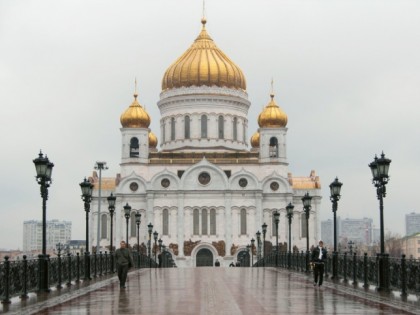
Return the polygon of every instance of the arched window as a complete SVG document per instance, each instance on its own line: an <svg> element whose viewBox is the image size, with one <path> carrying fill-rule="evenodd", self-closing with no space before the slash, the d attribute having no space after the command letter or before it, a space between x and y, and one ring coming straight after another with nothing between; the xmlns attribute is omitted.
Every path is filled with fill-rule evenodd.
<svg viewBox="0 0 420 315"><path fill-rule="evenodd" d="M189 116L185 116L184 125L184 138L186 139L190 139L190 118Z"/></svg>
<svg viewBox="0 0 420 315"><path fill-rule="evenodd" d="M171 119L171 140L175 140L175 119L173 116Z"/></svg>
<svg viewBox="0 0 420 315"><path fill-rule="evenodd" d="M246 235L247 233L247 226L246 209L241 209L240 214L240 227L241 235Z"/></svg>
<svg viewBox="0 0 420 315"><path fill-rule="evenodd" d="M136 235L136 223L135 212L131 212L130 217L130 236L132 237L136 237L137 233Z"/></svg>
<svg viewBox="0 0 420 315"><path fill-rule="evenodd" d="M276 137L272 137L271 139L270 137L269 152L269 156L272 157L278 157L278 141Z"/></svg>
<svg viewBox="0 0 420 315"><path fill-rule="evenodd" d="M102 214L101 217L101 239L106 239L107 237L107 228L108 224L107 219L107 214Z"/></svg>
<svg viewBox="0 0 420 315"><path fill-rule="evenodd" d="M130 139L130 157L139 157L139 142L138 138L134 137Z"/></svg>
<svg viewBox="0 0 420 315"><path fill-rule="evenodd" d="M211 209L210 212L210 235L216 235L216 211L215 209Z"/></svg>
<svg viewBox="0 0 420 315"><path fill-rule="evenodd" d="M200 234L204 235L208 235L208 230L207 226L208 220L207 215L207 211L208 210L204 209L202 211L202 233Z"/></svg>
<svg viewBox="0 0 420 315"><path fill-rule="evenodd" d="M218 118L218 138L220 139L224 139L224 118L221 114Z"/></svg>
<svg viewBox="0 0 420 315"><path fill-rule="evenodd" d="M301 237L307 237L306 221L307 221L306 217L306 213L302 213L301 216Z"/></svg>
<svg viewBox="0 0 420 315"><path fill-rule="evenodd" d="M201 138L207 138L207 117L206 115L202 115L201 118Z"/></svg>
<svg viewBox="0 0 420 315"><path fill-rule="evenodd" d="M193 214L193 235L199 235L199 211L198 209L194 209Z"/></svg>
<svg viewBox="0 0 420 315"><path fill-rule="evenodd" d="M162 235L169 235L169 213L168 209L164 209L162 213Z"/></svg>
<svg viewBox="0 0 420 315"><path fill-rule="evenodd" d="M162 142L163 144L166 140L166 131L165 120L161 121L163 122L162 125Z"/></svg>
<svg viewBox="0 0 420 315"><path fill-rule="evenodd" d="M236 141L237 141L237 125L238 121L237 117L234 117L233 122L233 140Z"/></svg>

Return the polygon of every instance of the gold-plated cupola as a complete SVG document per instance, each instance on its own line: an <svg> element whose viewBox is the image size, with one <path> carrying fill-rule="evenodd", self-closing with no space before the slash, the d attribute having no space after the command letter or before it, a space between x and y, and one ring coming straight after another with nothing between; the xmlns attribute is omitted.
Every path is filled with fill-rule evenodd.
<svg viewBox="0 0 420 315"><path fill-rule="evenodd" d="M199 35L189 49L170 66L166 71L162 80L162 91L175 88L197 86L211 86L226 87L236 89L246 90L246 83L245 78L240 68L223 53L216 45L212 39L208 34L205 27L206 23L206 19L202 17L202 29Z"/></svg>
<svg viewBox="0 0 420 315"><path fill-rule="evenodd" d="M263 110L260 114L258 118L258 123L261 128L282 128L286 126L288 119L286 114L277 104L274 99L274 94L270 94L271 100Z"/></svg>
<svg viewBox="0 0 420 315"><path fill-rule="evenodd" d="M254 148L258 148L260 145L260 134L257 130L253 135L250 140L251 144L251 147Z"/></svg>
<svg viewBox="0 0 420 315"><path fill-rule="evenodd" d="M151 131L149 131L148 136L149 147L152 148L156 148L158 143L158 141L156 135Z"/></svg>
<svg viewBox="0 0 420 315"><path fill-rule="evenodd" d="M151 120L148 114L140 104L137 99L138 95L136 92L134 95L134 100L127 110L121 115L120 120L122 127L127 128L148 128L150 124Z"/></svg>

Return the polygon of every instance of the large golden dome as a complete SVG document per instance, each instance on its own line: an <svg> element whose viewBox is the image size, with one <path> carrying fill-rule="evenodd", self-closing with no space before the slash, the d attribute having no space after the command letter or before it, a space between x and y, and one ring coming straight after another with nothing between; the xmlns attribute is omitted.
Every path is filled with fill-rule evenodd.
<svg viewBox="0 0 420 315"><path fill-rule="evenodd" d="M162 90L182 87L199 86L212 86L225 87L237 89L246 90L246 83L245 78L240 68L223 53L216 45L208 34L205 28L206 21L203 17L202 22L202 29L199 35L189 49L170 66L166 71L162 80Z"/></svg>
<svg viewBox="0 0 420 315"><path fill-rule="evenodd" d="M120 120L122 127L127 128L148 128L151 121L150 117L137 100L138 95L136 92L134 95L134 100L127 110L121 115Z"/></svg>
<svg viewBox="0 0 420 315"><path fill-rule="evenodd" d="M258 118L258 123L260 127L270 127L274 128L285 127L287 124L287 116L285 112L280 108L274 100L274 94L270 94L271 100L268 104L263 110L260 114Z"/></svg>

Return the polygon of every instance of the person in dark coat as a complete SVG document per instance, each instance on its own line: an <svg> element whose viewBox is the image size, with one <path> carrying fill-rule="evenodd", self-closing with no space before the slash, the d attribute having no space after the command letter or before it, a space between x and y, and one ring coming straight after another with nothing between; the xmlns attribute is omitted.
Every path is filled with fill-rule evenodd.
<svg viewBox="0 0 420 315"><path fill-rule="evenodd" d="M125 241L121 241L120 244L120 248L116 250L115 254L115 258L116 262L118 276L120 284L120 288L126 288L125 284L127 277L127 275L129 268L133 267L134 264L132 256L130 251L127 247L126 249L126 245Z"/></svg>
<svg viewBox="0 0 420 315"><path fill-rule="evenodd" d="M215 267L220 267L220 263L217 258L215 262Z"/></svg>
<svg viewBox="0 0 420 315"><path fill-rule="evenodd" d="M312 263L314 267L314 286L321 286L323 282L324 267L327 257L327 251L324 247L321 239L318 246L312 251L311 260Z"/></svg>

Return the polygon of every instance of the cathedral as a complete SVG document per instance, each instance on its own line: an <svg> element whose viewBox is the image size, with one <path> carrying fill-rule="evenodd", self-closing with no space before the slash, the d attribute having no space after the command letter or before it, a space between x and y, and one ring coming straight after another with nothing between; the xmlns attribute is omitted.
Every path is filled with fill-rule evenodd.
<svg viewBox="0 0 420 315"><path fill-rule="evenodd" d="M318 228L318 213L321 207L321 186L319 178L313 170L307 177L295 177L288 171L287 146L287 115L277 103L273 92L259 105L267 103L257 118L259 127L248 139L248 111L251 105L248 99L245 76L242 71L215 43L207 32L206 18L202 18L200 32L192 44L163 74L161 95L157 105L160 111L160 131L153 131L149 128L151 119L135 90L133 101L121 115L121 152L120 173L112 178L99 178L96 171L89 179L94 185L94 194L91 207L90 226L90 243L96 245L98 235L101 251L110 245L110 219L107 198L111 193L117 198L113 226L114 246L126 238L127 225L130 247L147 253L148 246L152 245L152 254L156 249L153 233L150 239L147 225L151 224L178 267L193 267L202 265L205 260L211 266L217 259L224 267L236 261L260 231L262 240L262 224L267 224L265 240L271 249L276 243L276 229L272 213L279 212L278 242L286 247L290 241L293 248L305 251L307 238L306 219L301 199L308 192L312 199L309 223L309 245L317 244ZM290 240L286 207L290 202L294 205ZM127 204L132 208L127 224L124 208ZM137 236L136 213L141 213L141 222ZM254 251L254 263L258 253Z"/></svg>

